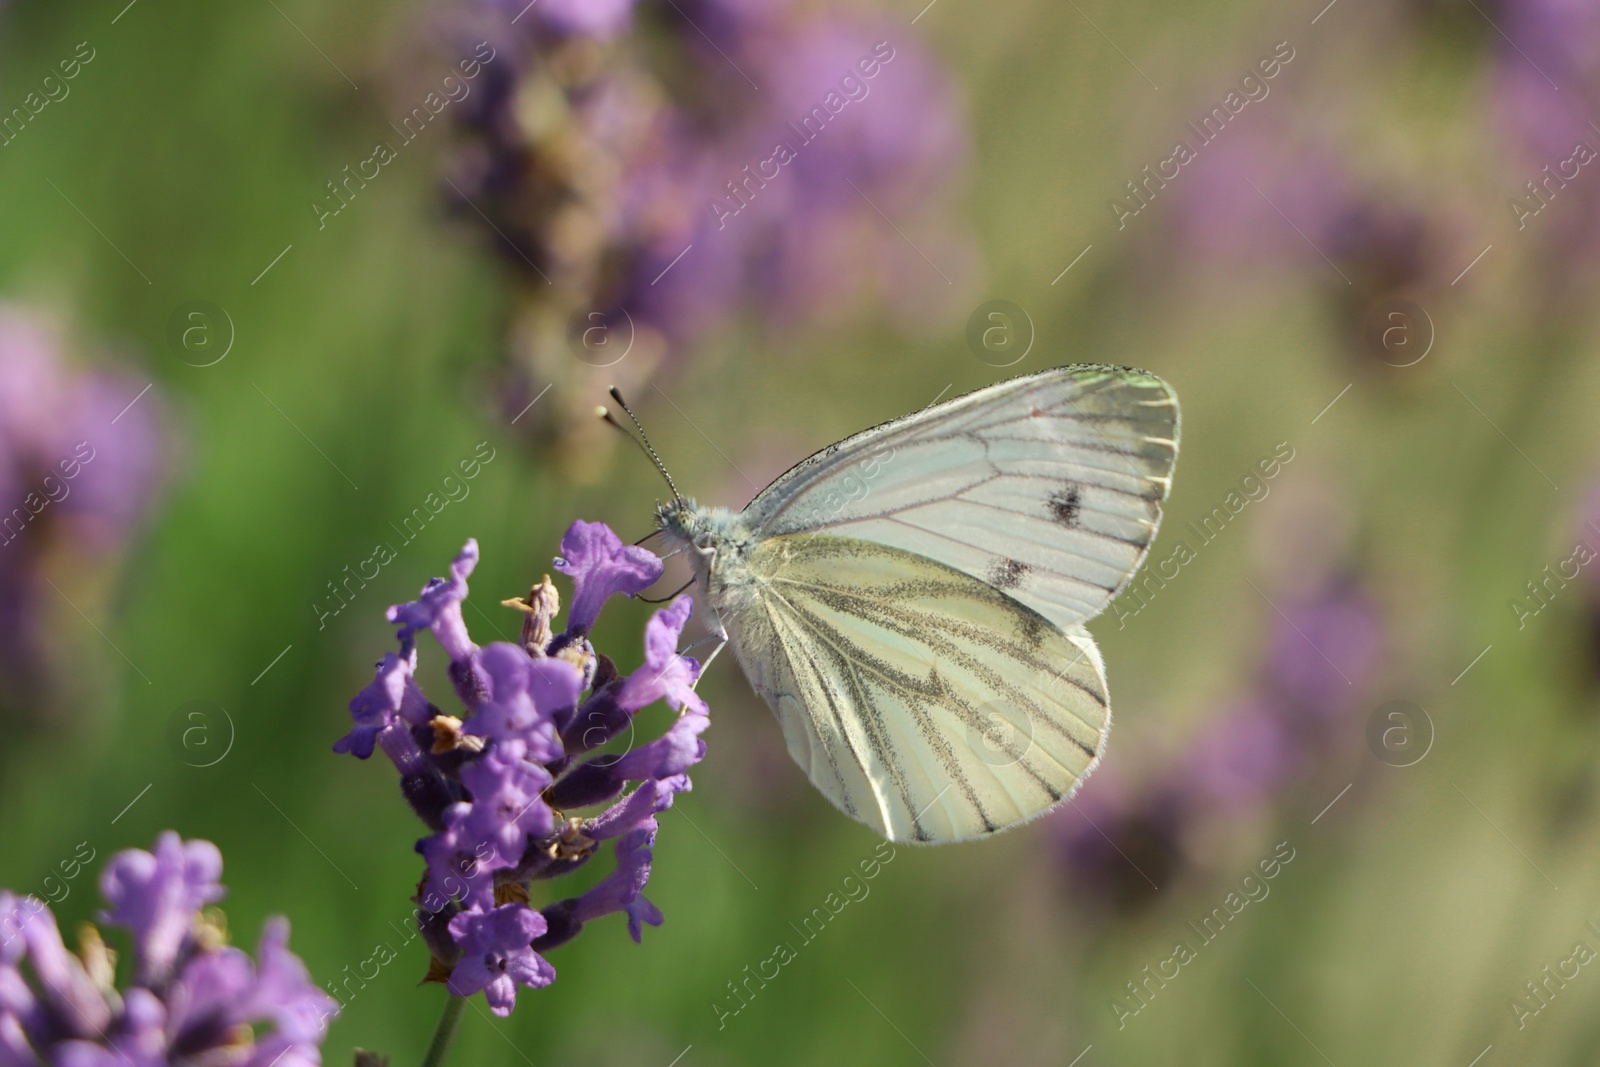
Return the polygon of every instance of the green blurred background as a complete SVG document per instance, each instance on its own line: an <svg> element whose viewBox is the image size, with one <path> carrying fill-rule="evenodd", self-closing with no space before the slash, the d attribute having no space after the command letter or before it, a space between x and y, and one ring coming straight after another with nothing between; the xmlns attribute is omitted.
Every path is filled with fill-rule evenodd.
<svg viewBox="0 0 1600 1067"><path fill-rule="evenodd" d="M1473 5L1340 3L1323 13L1255 4L941 3L883 9L951 70L972 135L968 211L985 271L976 299L1005 298L1027 310L1037 339L1021 364L997 371L967 348L964 316L911 341L883 323L723 330L637 408L680 484L702 499L737 507L751 494L719 448L759 482L844 434L1012 374L1080 360L1137 364L1168 377L1183 398L1184 444L1163 538L1211 510L1281 440L1297 458L1135 621L1098 624L1118 713L1106 768L1135 779L1205 736L1212 710L1245 689L1275 615L1262 577L1296 558L1295 500L1331 495L1346 531L1345 552L1385 619L1383 670L1328 757L1263 809L1215 827L1205 864L1133 910L1083 908L1047 820L979 844L897 851L878 879L741 1012L720 1028L715 1004L877 845L809 788L729 656L703 683L715 722L693 790L663 820L650 895L668 917L636 947L613 920L551 955L560 977L503 1021L470 1011L453 1063L685 1064L1442 1064L1593 1064L1600 1053L1600 974L1586 966L1522 1029L1510 1001L1600 922L1592 582L1586 573L1522 628L1507 602L1574 547L1600 451L1585 268L1564 275L1580 298L1554 298L1542 247L1505 208L1527 176L1507 164L1487 119L1497 31ZM420 4L98 2L84 6L17 2L7 14L0 94L14 102L85 38L97 58L0 158L0 292L69 314L80 337L123 347L165 394L182 442L170 494L113 582L59 621L72 664L72 715L13 731L2 753L0 883L26 892L84 839L103 857L172 828L222 847L233 936L250 945L268 913L292 918L294 946L322 982L401 938L420 865L389 767L334 756L349 701L392 640L382 608L411 597L472 536L483 546L467 622L480 642L513 636L518 618L496 605L547 572L561 532L577 516L641 537L662 489L641 459L624 451L582 485L559 476L490 404L509 287L477 230L443 213L437 181L450 136L417 143L320 233L305 205L440 73L416 54L442 9ZM1324 268L1232 271L1183 256L1172 217L1152 210L1119 229L1106 201L1280 40L1298 50L1253 121L1316 126L1384 197L1454 206L1450 269L1418 295L1438 333L1426 360L1400 369L1373 358ZM415 943L349 1001L323 1052L335 1064L360 1045L412 1062L428 1039L442 998ZM484 473L324 629L309 605L483 440L497 451ZM1283 840L1296 852L1271 889L1122 1027L1110 1003ZM176 359L166 337L173 309L199 298L225 307L237 334L226 360L200 369ZM1394 698L1426 708L1435 737L1421 762L1395 768L1367 751L1367 712ZM195 699L225 707L235 740L214 767L189 767L168 740L173 716ZM631 667L646 607L609 607L595 642ZM66 923L93 915L97 894L85 874L57 910ZM1456 286L1445 283L1487 244L1494 248Z"/></svg>

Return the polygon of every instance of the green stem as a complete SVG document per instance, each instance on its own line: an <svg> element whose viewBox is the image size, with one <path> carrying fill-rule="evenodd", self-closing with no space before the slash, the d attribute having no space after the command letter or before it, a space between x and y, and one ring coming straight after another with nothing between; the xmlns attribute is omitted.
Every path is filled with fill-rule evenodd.
<svg viewBox="0 0 1600 1067"><path fill-rule="evenodd" d="M441 1067L446 1053L459 1024L466 1002L466 998L450 995L447 1000L433 1038L421 1067Z"/></svg>

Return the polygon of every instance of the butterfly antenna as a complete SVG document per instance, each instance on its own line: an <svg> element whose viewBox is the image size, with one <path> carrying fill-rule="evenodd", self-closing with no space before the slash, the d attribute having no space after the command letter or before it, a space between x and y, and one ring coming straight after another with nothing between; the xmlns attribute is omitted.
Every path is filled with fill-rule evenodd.
<svg viewBox="0 0 1600 1067"><path fill-rule="evenodd" d="M684 502L670 474L651 444L640 421L626 403L616 387L611 387L609 391L610 395L627 415L639 433L637 438L615 419L611 412L603 406L598 408L597 413L602 419L627 436L644 452L667 483L676 501L681 504Z"/></svg>

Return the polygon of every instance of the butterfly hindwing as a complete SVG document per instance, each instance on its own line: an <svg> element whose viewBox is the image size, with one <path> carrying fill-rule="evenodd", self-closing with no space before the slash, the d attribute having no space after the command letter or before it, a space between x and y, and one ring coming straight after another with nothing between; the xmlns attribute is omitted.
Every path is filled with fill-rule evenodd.
<svg viewBox="0 0 1600 1067"><path fill-rule="evenodd" d="M745 519L759 538L823 532L883 544L927 557L979 579L1035 610L1064 630L1099 614L1138 568L1156 534L1178 449L1179 409L1171 387L1154 375L1122 368L1076 366L1013 379L852 437L802 462L763 491L744 511Z"/></svg>
<svg viewBox="0 0 1600 1067"><path fill-rule="evenodd" d="M843 810L892 839L946 842L981 836L1029 819L1068 797L1098 758L1110 720L1101 659L1086 631L1063 632L1039 614L969 575L901 548L843 537L809 534L763 540L746 560L752 595L736 608L724 604L722 618L746 672L779 717L791 754L821 791Z"/></svg>

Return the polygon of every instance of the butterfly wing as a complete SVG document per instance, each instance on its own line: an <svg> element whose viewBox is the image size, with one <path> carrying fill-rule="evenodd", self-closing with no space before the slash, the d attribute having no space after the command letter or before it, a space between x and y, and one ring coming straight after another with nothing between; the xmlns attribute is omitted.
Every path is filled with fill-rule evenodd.
<svg viewBox="0 0 1600 1067"><path fill-rule="evenodd" d="M1102 662L1091 638L1080 626L1065 633L1036 612L970 575L917 554L883 544L829 535L796 535L763 540L733 572L723 570L713 588L723 602L719 610L747 676L777 714L791 755L823 794L848 814L892 839L940 843L974 838L1026 821L1068 797L1097 761L1110 725Z"/></svg>
<svg viewBox="0 0 1600 1067"><path fill-rule="evenodd" d="M800 463L759 494L744 510L745 519L758 538L825 532L902 549L945 564L995 587L1065 630L1101 613L1144 560L1157 529L1178 449L1179 411L1175 393L1160 377L1132 369L1081 365L1015 378L848 438Z"/></svg>

